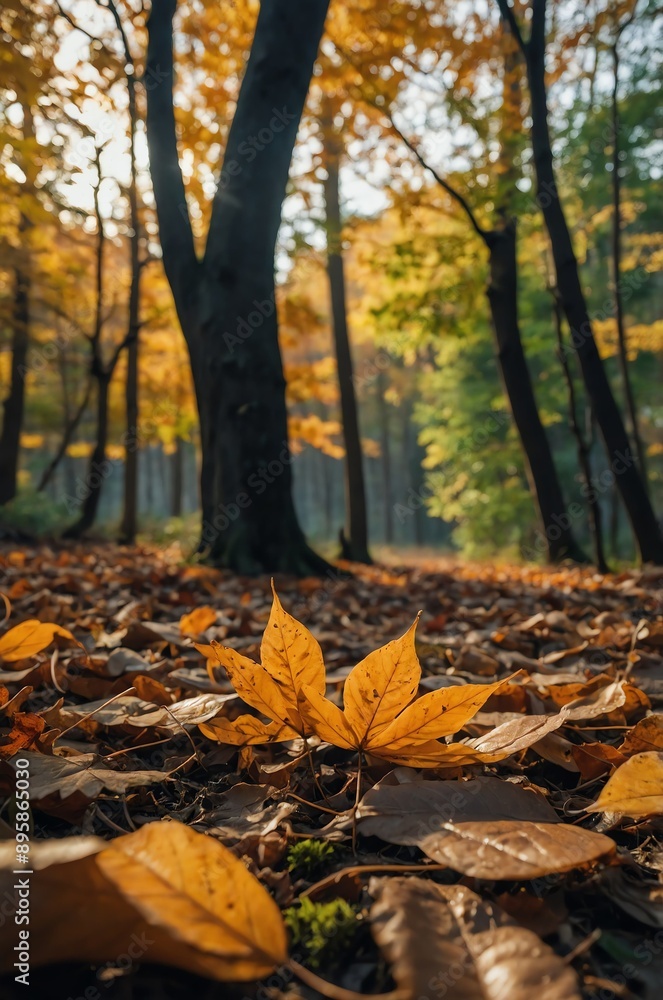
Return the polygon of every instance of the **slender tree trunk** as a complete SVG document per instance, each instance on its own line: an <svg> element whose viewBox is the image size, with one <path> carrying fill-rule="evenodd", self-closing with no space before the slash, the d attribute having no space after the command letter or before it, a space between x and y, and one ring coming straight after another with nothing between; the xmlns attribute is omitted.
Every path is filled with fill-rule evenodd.
<svg viewBox="0 0 663 1000"><path fill-rule="evenodd" d="M532 145L537 183L537 201L542 210L552 249L557 283L562 305L571 333L571 346L577 353L586 387L609 457L612 469L633 529L643 561L663 564L663 537L634 458L619 408L616 403L593 335L592 326L580 280L578 266L554 174L552 149L548 125L548 111L545 78L545 0L533 0L532 30L530 40L525 46L527 69L531 97ZM508 4L508 0L499 3L502 10Z"/></svg>
<svg viewBox="0 0 663 1000"><path fill-rule="evenodd" d="M109 390L111 378L107 373L97 374L97 396L96 439L94 448L90 458L84 484L82 511L79 519L64 533L63 537L76 539L82 537L95 523L103 485L111 470L111 466L106 456L108 433L108 406Z"/></svg>
<svg viewBox="0 0 663 1000"><path fill-rule="evenodd" d="M296 6L286 0L265 0L261 5L251 51L227 143L203 261L196 260L182 177L179 169L173 107L172 0L154 0L149 21L147 131L164 262L191 357L200 415L203 453L202 493L205 505L203 540L209 544L209 559L215 564L250 574L283 571L303 575L326 573L331 568L307 546L292 501L291 455L288 444L284 378L278 340L274 277L274 252L293 148L329 1L315 0Z"/></svg>
<svg viewBox="0 0 663 1000"><path fill-rule="evenodd" d="M7 503L16 496L20 450L20 441L25 405L25 381L29 343L29 303L31 282L28 257L24 243L29 226L27 218L22 214L19 227L21 242L17 255L19 262L14 269L14 294L12 310L12 353L9 391L3 403L4 416L0 436L0 505Z"/></svg>
<svg viewBox="0 0 663 1000"><path fill-rule="evenodd" d="M178 518L182 516L182 498L184 477L183 472L184 448L184 442L178 437L175 443L175 448L171 457L171 516Z"/></svg>
<svg viewBox="0 0 663 1000"><path fill-rule="evenodd" d="M126 423L123 495L123 510L119 534L120 541L127 544L134 543L137 529L138 505L138 464L140 437L138 425L139 413L139 324L141 267L140 256L140 226L138 180L135 145L138 122L135 63L120 11L114 0L107 0L124 50L126 79L128 100L130 172L129 190L130 254L131 281L129 294L127 332L125 339L127 351L127 368L125 388Z"/></svg>
<svg viewBox="0 0 663 1000"><path fill-rule="evenodd" d="M637 407L629 370L627 342L621 281L621 260L622 256L621 237L621 188L620 165L620 126L618 102L619 64L618 41L612 46L613 64L612 123L613 140L612 147L612 180L613 202L612 235L612 257L615 311L618 339L618 355L629 422L644 488L647 490L647 473L645 451L640 431Z"/></svg>
<svg viewBox="0 0 663 1000"><path fill-rule="evenodd" d="M389 424L389 407L385 399L386 383L384 372L379 371L377 381L377 398L379 414L380 430L381 465L383 489L385 543L392 544L394 539L393 528L393 518L391 460L390 431Z"/></svg>
<svg viewBox="0 0 663 1000"><path fill-rule="evenodd" d="M325 164L327 173L324 188L327 240L327 270L329 282L333 337L337 364L343 438L345 449L344 472L346 524L341 536L341 558L368 564L372 562L368 549L367 505L358 409L353 378L353 367L348 328L340 211L339 184L339 159L331 138L327 143Z"/></svg>
<svg viewBox="0 0 663 1000"><path fill-rule="evenodd" d="M605 558L602 517L598 493L592 484L591 447L587 442L578 418L574 381L565 350L562 323L562 310L556 290L552 289L554 318L558 349L558 356L562 367L567 388L568 402L568 418L570 430L575 438L579 468L584 481L584 491L588 504L590 533L592 538L597 568L602 572L608 572L609 568Z"/></svg>
<svg viewBox="0 0 663 1000"><path fill-rule="evenodd" d="M127 349L127 366L125 390L125 407L127 424L125 448L123 495L123 511L119 534L119 541L124 544L132 544L135 540L137 528L138 502L138 461L140 446L140 436L138 430L139 409L138 396L139 344L137 336L129 342Z"/></svg>
<svg viewBox="0 0 663 1000"><path fill-rule="evenodd" d="M91 394L92 382L91 377L87 383L84 395L76 411L71 418L67 420L59 446L53 458L44 471L38 486L38 492L44 491L66 453L69 446L88 406Z"/></svg>
<svg viewBox="0 0 663 1000"><path fill-rule="evenodd" d="M490 254L490 281L487 291L497 348L497 361L502 380L525 456L529 482L541 519L549 560L553 563L565 558L586 561L586 558L575 541L547 437L539 415L529 372L523 349L518 321L517 288L516 227L512 220L502 228L486 234L485 238Z"/></svg>

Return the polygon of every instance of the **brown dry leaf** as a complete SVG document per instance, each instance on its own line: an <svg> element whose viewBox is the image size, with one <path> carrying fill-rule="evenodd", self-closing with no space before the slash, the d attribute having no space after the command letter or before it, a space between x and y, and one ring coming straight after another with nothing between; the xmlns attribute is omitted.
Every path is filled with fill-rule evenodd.
<svg viewBox="0 0 663 1000"><path fill-rule="evenodd" d="M644 751L663 750L663 714L653 714L641 720L627 733L619 750L624 756L629 757Z"/></svg>
<svg viewBox="0 0 663 1000"><path fill-rule="evenodd" d="M397 785L379 784L367 792L358 807L359 828L363 834L376 836L391 843L418 846L430 858L468 876L480 878L525 880L586 865L612 853L616 847L610 838L577 827L560 824L554 811L542 796L511 783L491 777L459 782L433 782L421 781Z"/></svg>
<svg viewBox="0 0 663 1000"><path fill-rule="evenodd" d="M663 752L647 751L632 756L611 776L601 792L596 802L586 808L588 812L608 812L621 814L636 819L663 814Z"/></svg>
<svg viewBox="0 0 663 1000"><path fill-rule="evenodd" d="M169 776L167 772L155 770L137 770L125 771L113 770L103 763L103 758L91 753L68 758L33 752L22 752L21 757L29 760L31 801L36 803L42 801L51 795L57 795L61 800L77 793L90 800L94 799L104 788L115 793L123 793L129 788L143 786L163 781Z"/></svg>
<svg viewBox="0 0 663 1000"><path fill-rule="evenodd" d="M606 836L575 826L534 822L489 820L480 822L446 823L444 831L424 837L418 845L429 858L467 876L483 879L527 880L586 866L611 855L615 850L615 843Z"/></svg>
<svg viewBox="0 0 663 1000"><path fill-rule="evenodd" d="M31 960L34 966L70 960L103 963L125 953L130 940L142 947L142 960L167 964L222 981L259 979L287 960L286 934L280 911L267 892L234 854L214 840L173 821L149 823L134 833L119 837L101 851L95 842L75 860L39 865L40 843L31 844L31 862L41 869L33 882L30 932ZM14 853L14 849L0 848L2 888L8 892L13 882ZM14 959L11 952L3 958L2 971L8 972ZM77 845L68 842L69 853Z"/></svg>
<svg viewBox="0 0 663 1000"><path fill-rule="evenodd" d="M0 758L8 759L18 752L32 746L47 726L45 720L38 715L28 712L16 712L12 720L12 728L6 736L1 738L0 747Z"/></svg>
<svg viewBox="0 0 663 1000"><path fill-rule="evenodd" d="M467 741L465 745L478 751L488 760L499 760L506 756L528 748L550 733L560 728L567 720L566 707L556 715L522 716L508 720L483 736Z"/></svg>
<svg viewBox="0 0 663 1000"><path fill-rule="evenodd" d="M575 972L531 931L520 926L497 907L463 886L442 886L416 877L371 879L369 890L375 901L370 912L372 934L390 965L394 979L407 999L447 995L458 1000L531 1000L580 1000Z"/></svg>
<svg viewBox="0 0 663 1000"><path fill-rule="evenodd" d="M626 758L620 751L609 745L597 742L572 746L573 759L577 763L582 782L591 780L620 766L625 762Z"/></svg>
<svg viewBox="0 0 663 1000"><path fill-rule="evenodd" d="M48 646L57 635L77 642L70 631L56 624L42 622L36 619L31 619L21 623L8 631L0 639L0 658L7 662L12 662L27 658L40 652Z"/></svg>
<svg viewBox="0 0 663 1000"><path fill-rule="evenodd" d="M417 780L394 785L386 779L367 791L360 802L357 815L359 828L365 836L374 835L392 843L415 845L425 836L443 829L445 823L489 820L515 820L554 823L559 821L554 810L541 793L498 778L483 776L460 781L439 781Z"/></svg>

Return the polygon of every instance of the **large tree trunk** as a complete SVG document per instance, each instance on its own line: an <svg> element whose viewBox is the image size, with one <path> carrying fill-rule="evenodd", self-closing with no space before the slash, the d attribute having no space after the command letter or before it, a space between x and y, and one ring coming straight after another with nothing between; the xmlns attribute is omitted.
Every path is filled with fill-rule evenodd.
<svg viewBox="0 0 663 1000"><path fill-rule="evenodd" d="M21 434L25 404L25 380L29 340L29 308L30 286L29 261L23 244L17 254L19 262L14 269L14 295L12 313L12 355L9 391L3 403L4 416L0 436L0 504L4 504L16 497ZM24 239L29 225L26 216L21 216L19 231Z"/></svg>
<svg viewBox="0 0 663 1000"><path fill-rule="evenodd" d="M329 283L332 325L339 388L343 439L345 450L344 466L345 512L346 524L341 536L342 558L368 564L372 562L368 549L367 513L363 459L357 404L353 375L353 367L348 328L344 268L341 239L342 235L339 189L339 159L331 138L327 143L325 164L327 175L324 185L324 191L327 239L327 270Z"/></svg>
<svg viewBox="0 0 663 1000"><path fill-rule="evenodd" d="M497 348L497 362L514 421L525 455L529 481L541 518L548 558L552 563L564 558L587 561L574 539L569 516L555 468L548 440L540 418L522 343L518 320L517 286L516 226L513 220L501 229L486 233L485 239L490 255L490 280L487 291Z"/></svg>
<svg viewBox="0 0 663 1000"><path fill-rule="evenodd" d="M663 537L630 447L630 443L593 336L592 326L580 281L578 266L554 174L552 149L548 125L548 111L545 78L545 0L534 0L531 37L525 48L527 71L531 96L532 144L537 183L537 200L542 211L550 239L555 266L557 286L571 333L571 343L578 355L585 385L609 456L612 471L624 502L643 561L663 564Z"/></svg>
<svg viewBox="0 0 663 1000"><path fill-rule="evenodd" d="M73 539L81 538L95 523L104 480L110 475L111 468L110 463L106 457L106 451L108 435L108 403L111 378L107 372L96 374L97 386L97 411L96 442L89 462L82 493L82 510L80 518L64 533L63 537Z"/></svg>
<svg viewBox="0 0 663 1000"><path fill-rule="evenodd" d="M245 573L285 571L303 575L328 571L328 565L307 546L293 506L284 378L278 340L274 278L274 253L292 152L329 1L313 0L296 7L286 0L263 0L251 52L228 139L203 262L196 261L178 159L169 78L172 85L172 0L156 0L151 11L148 73L158 74L158 82L148 89L148 139L165 266L189 348L199 404L206 482L213 481L204 530L209 531L211 562Z"/></svg>
<svg viewBox="0 0 663 1000"><path fill-rule="evenodd" d="M175 448L170 458L171 472L171 506L170 513L172 517L178 518L182 516L183 505L182 500L183 496L184 468L184 443L180 437L176 437Z"/></svg>

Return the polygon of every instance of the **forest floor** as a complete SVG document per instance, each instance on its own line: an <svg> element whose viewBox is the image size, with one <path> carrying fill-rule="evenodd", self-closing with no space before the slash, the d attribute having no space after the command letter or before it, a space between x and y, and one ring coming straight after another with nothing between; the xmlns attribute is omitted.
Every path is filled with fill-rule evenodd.
<svg viewBox="0 0 663 1000"><path fill-rule="evenodd" d="M352 567L353 575L319 580L275 579L283 608L315 633L325 655L327 696L337 704L351 668L375 649L405 634L421 610L415 641L422 677L404 639L353 676L395 717L415 693L436 708L411 740L366 738L359 753L348 744L346 719L320 701L320 729L304 744L273 709L288 692L257 689L279 673L274 645L263 648L263 670L249 677L246 661L233 659L227 674L214 657L213 640L258 662L272 603L270 580L238 577L182 562L179 551L105 545L0 547L0 590L6 596L7 618L0 630L0 920L3 938L1 996L26 996L6 953L20 940L13 913L21 767L29 772L31 889L29 982L37 997L66 998L306 997L398 992L404 999L659 998L663 953L663 569L603 576L583 567L550 569L426 559L415 566ZM299 671L311 670L311 641L283 616ZM410 695L396 705L385 691L398 670L409 671ZM444 712L458 721L452 749L437 741ZM250 739L249 728L277 736Z"/></svg>

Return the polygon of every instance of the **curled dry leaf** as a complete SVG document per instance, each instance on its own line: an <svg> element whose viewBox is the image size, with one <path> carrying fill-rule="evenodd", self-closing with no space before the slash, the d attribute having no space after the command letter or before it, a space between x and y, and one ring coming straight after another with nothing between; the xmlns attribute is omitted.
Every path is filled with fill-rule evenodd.
<svg viewBox="0 0 663 1000"><path fill-rule="evenodd" d="M647 751L633 755L614 772L607 782L596 802L586 808L588 812L608 812L621 814L636 819L657 815L663 815L663 752L655 751Z"/></svg>
<svg viewBox="0 0 663 1000"><path fill-rule="evenodd" d="M407 1000L445 995L463 1000L521 1000L579 1000L580 995L574 971L532 932L520 926L495 905L463 886L445 886L415 877L372 879L368 889L375 901L370 911L371 929L375 939L391 966L393 977Z"/></svg>
<svg viewBox="0 0 663 1000"><path fill-rule="evenodd" d="M149 962L163 963L222 981L258 979L287 960L286 932L279 909L263 887L238 858L218 842L176 822L151 822L134 833L120 837L100 850L97 842L83 844L77 854L76 842L92 838L70 838L64 858L51 857L45 866L40 861L41 850L52 851L51 845L31 844L31 860L39 870L32 878L30 928L31 962L36 966L65 961L104 963L126 953L131 943L133 956ZM9 893L14 881L15 852L13 844L0 849L0 889ZM14 959L12 951L3 955L0 971L8 972Z"/></svg>
<svg viewBox="0 0 663 1000"><path fill-rule="evenodd" d="M15 662L37 654L47 647L57 635L77 642L70 631L56 624L42 622L36 619L31 619L21 623L8 631L0 639L0 659L9 662Z"/></svg>

